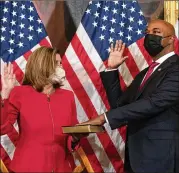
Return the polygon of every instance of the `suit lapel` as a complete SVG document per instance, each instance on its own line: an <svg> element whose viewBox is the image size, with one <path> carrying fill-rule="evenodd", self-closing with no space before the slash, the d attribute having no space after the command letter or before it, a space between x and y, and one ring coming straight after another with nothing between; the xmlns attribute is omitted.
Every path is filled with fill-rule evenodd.
<svg viewBox="0 0 179 173"><path fill-rule="evenodd" d="M136 95L135 100L137 100L147 86L152 80L154 78L157 76L164 70L171 65L172 62L176 62L178 58L175 54L174 56L173 56L169 58L158 67L149 78L146 82L142 89L140 91L138 88L138 91ZM145 75L146 73L148 69L148 67L145 72ZM139 88L141 83L141 81L139 84Z"/></svg>
<svg viewBox="0 0 179 173"><path fill-rule="evenodd" d="M137 81L135 81L137 89L136 87L137 90L139 88L141 83L147 72L149 67L148 67L145 69L141 72L140 71L140 75L136 78L134 79Z"/></svg>

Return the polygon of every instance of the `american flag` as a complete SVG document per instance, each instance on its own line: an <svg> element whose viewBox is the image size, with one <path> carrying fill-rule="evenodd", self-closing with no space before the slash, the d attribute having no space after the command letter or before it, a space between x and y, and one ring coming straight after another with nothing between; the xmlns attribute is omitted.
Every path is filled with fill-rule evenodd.
<svg viewBox="0 0 179 173"><path fill-rule="evenodd" d="M144 49L143 44L144 31L146 27L146 22L142 12L137 2L138 1L129 1L121 0L119 1L90 1L89 5L86 10L79 26L63 58L63 65L66 72L69 88L74 91L77 105L77 117L79 122L83 122L102 113L110 108L100 77L99 72L105 70L106 66L106 61L109 55L110 48L110 44L120 39L125 42L127 47L124 54L129 56L128 60L119 68L122 89L125 89L132 81L136 75L142 70L147 67L151 60L151 59ZM106 133L89 135L87 139L82 139L82 147L94 172L123 172L124 153L125 141L125 128L122 128L112 131L108 125L105 125Z"/></svg>
<svg viewBox="0 0 179 173"><path fill-rule="evenodd" d="M1 69L1 74L3 70L3 64L6 62L12 62L14 66L14 72L16 76L17 86L21 84L26 64L28 57L34 50L43 45L50 46L50 42L44 27L40 18L39 17L33 4L31 1L0 1L0 42L0 47ZM7 168L12 159L16 144L18 140L18 127L17 123L16 123L12 132L6 135L1 136L1 153L0 157L6 166Z"/></svg>

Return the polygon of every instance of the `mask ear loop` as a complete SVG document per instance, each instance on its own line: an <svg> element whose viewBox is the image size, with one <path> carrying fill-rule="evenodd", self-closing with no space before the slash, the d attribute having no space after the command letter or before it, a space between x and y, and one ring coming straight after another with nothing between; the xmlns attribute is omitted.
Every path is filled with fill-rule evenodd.
<svg viewBox="0 0 179 173"><path fill-rule="evenodd" d="M169 37L173 35L169 35L169 36L162 37L162 39L168 38ZM164 46L166 47L170 45L169 43L168 45Z"/></svg>

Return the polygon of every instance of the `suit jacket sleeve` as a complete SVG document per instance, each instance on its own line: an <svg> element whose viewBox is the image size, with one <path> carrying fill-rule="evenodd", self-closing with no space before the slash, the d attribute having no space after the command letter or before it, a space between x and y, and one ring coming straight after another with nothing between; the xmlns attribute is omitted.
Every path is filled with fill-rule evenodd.
<svg viewBox="0 0 179 173"><path fill-rule="evenodd" d="M168 71L165 77L159 87L153 94L147 98L143 98L141 99L124 106L111 110L107 113L107 117L110 125L112 129L118 128L118 123L120 123L126 121L130 122L129 121L148 118L153 116L157 116L160 112L164 111L172 106L177 104L178 102L179 104L179 66L175 64L175 68L173 65L172 69L168 70Z"/></svg>
<svg viewBox="0 0 179 173"><path fill-rule="evenodd" d="M123 92L120 86L119 74L118 70L113 70L115 71L101 72L100 75L101 79L104 87L105 88L108 99L111 109L112 109L123 106L124 105L129 104L131 96L133 93L132 89L136 84L134 80L131 85ZM140 75L136 76L139 77L139 76Z"/></svg>

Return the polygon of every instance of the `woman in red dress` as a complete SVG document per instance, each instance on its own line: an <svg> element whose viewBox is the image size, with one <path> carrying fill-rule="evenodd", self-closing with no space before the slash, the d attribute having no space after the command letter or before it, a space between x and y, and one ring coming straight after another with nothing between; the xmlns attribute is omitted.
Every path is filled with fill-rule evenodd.
<svg viewBox="0 0 179 173"><path fill-rule="evenodd" d="M4 69L4 73L2 76L2 106L1 129L1 135L6 134L13 129L13 125L17 120L19 127L19 138L14 155L13 159L10 165L10 169L14 172L72 172L68 159L69 152L76 148L75 146L79 138L75 138L62 133L61 126L75 125L77 123L76 116L76 107L73 92L60 88L62 80L64 80L65 74L61 64L61 57L55 49L45 47L41 47L32 53L28 60L23 81L23 85L14 87L15 77L13 74L13 69L11 64L5 65Z"/></svg>

